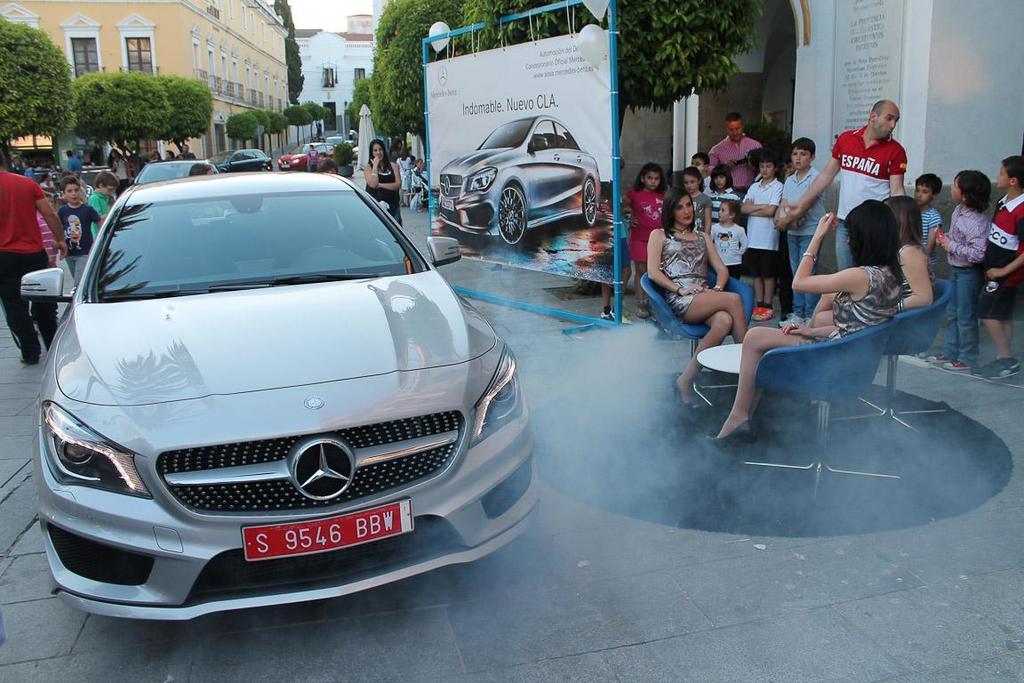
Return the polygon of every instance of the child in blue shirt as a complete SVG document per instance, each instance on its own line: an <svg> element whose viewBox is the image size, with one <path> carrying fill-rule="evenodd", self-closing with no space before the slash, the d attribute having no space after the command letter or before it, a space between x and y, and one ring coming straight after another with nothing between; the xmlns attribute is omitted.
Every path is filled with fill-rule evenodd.
<svg viewBox="0 0 1024 683"><path fill-rule="evenodd" d="M85 203L80 182L75 176L67 176L61 182L61 188L65 205L58 210L58 215L63 226L68 248L66 259L73 278L78 282L80 270L93 244L93 224L100 223L100 216L93 207Z"/></svg>

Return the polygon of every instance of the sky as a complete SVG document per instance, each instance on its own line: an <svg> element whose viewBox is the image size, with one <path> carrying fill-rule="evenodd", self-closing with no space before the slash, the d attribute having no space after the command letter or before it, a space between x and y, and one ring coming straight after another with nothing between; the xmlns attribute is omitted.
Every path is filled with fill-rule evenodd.
<svg viewBox="0 0 1024 683"><path fill-rule="evenodd" d="M362 14L372 14L372 0L289 0L292 11L295 27L301 29L317 28L330 31L346 31L345 17L349 15Z"/></svg>

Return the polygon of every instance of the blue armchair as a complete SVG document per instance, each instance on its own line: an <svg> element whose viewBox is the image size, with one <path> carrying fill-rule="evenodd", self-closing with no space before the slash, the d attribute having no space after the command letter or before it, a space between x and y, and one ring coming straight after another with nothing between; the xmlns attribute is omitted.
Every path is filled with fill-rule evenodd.
<svg viewBox="0 0 1024 683"><path fill-rule="evenodd" d="M831 403L840 400L855 400L871 386L883 354L887 348L896 323L890 322L873 326L839 339L797 346L774 349L765 353L758 365L755 382L759 389L790 394L817 402L818 416L817 432L818 446L815 457L807 464L787 464L756 461L745 461L749 465L809 471L814 471L816 494L822 470L837 473L893 479L900 479L894 475L846 470L831 467L824 460L828 447Z"/></svg>
<svg viewBox="0 0 1024 683"><path fill-rule="evenodd" d="M933 303L928 306L911 310L898 314L894 320L895 326L883 354L887 355L887 374L885 400L885 406L878 406L862 398L863 402L874 408L878 412L863 417L888 417L907 428L914 428L899 416L904 415L945 412L945 409L908 411L896 411L893 406L899 356L922 353L928 350L938 333L939 327L946 314L946 308L953 292L952 284L948 280L936 279L933 288Z"/></svg>
<svg viewBox="0 0 1024 683"><path fill-rule="evenodd" d="M664 298L664 290L650 279L647 272L641 278L641 287L649 298L652 315L661 329L673 339L688 339L691 343L691 355L695 352L698 341L704 337L710 329L707 325L686 323L678 319ZM729 278L724 291L738 293L742 300L747 322L751 320L754 304L753 288L734 278ZM708 285L714 287L718 278L714 270L708 270Z"/></svg>

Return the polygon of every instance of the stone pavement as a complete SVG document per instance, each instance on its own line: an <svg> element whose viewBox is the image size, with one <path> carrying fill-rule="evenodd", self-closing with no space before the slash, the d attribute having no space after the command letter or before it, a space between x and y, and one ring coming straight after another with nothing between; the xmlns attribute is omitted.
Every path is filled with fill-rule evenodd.
<svg viewBox="0 0 1024 683"><path fill-rule="evenodd" d="M1024 480L1015 469L1007 486L970 512L910 528L851 536L792 538L713 533L646 522L593 508L545 481L539 513L527 534L488 558L350 597L321 602L213 615L185 623L133 622L79 614L51 596L38 526L34 522L34 488L29 461L41 367L22 368L7 331L0 329L0 601L10 640L0 650L0 681L342 681L417 680L456 681L612 680L633 681L1024 681ZM537 412L563 377L599 376L614 383L645 380L621 373L614 340L641 338L645 326L567 336L561 320L479 303L520 359L525 390ZM1015 462L1023 456L1022 387L987 383L905 362L900 367L900 389L951 406L994 431L1009 447ZM557 307L596 311L597 298L573 299L560 279L465 261L442 270L453 283ZM676 369L683 354L681 345L655 340L647 345L654 367ZM422 245L426 230L425 215L405 211L407 230ZM583 386L573 387L583 401L615 400L592 395ZM537 452L537 457L555 463L566 453Z"/></svg>

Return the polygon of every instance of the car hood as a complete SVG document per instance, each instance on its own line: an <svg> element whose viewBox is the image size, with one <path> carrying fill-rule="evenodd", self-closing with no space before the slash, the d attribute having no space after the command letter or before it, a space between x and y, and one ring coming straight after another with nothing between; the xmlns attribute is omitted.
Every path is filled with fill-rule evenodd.
<svg viewBox="0 0 1024 683"><path fill-rule="evenodd" d="M443 168L440 173L465 176L484 167L493 165L497 166L509 164L521 158L522 154L518 148L496 148L492 149L477 150L454 159Z"/></svg>
<svg viewBox="0 0 1024 683"><path fill-rule="evenodd" d="M141 405L312 384L459 364L483 355L497 343L492 328L456 295L435 270L412 275L368 280L279 287L150 300L76 305L61 333L54 358L56 379L62 393L81 402L105 405Z"/></svg>

